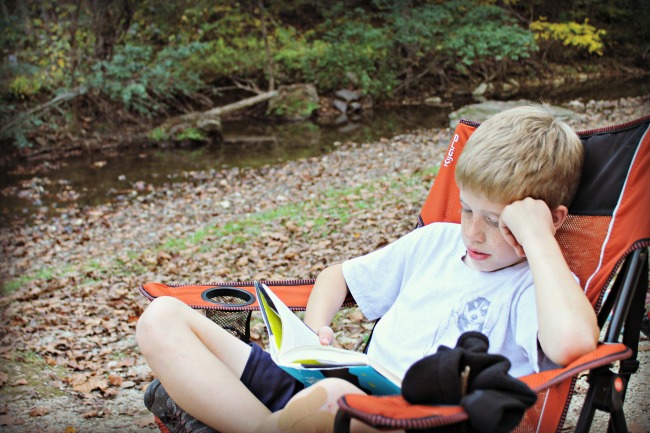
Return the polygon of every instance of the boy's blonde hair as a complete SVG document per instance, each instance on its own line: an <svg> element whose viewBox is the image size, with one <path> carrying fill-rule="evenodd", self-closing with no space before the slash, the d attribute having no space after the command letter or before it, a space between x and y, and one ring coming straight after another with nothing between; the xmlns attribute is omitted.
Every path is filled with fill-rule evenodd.
<svg viewBox="0 0 650 433"><path fill-rule="evenodd" d="M584 149L577 134L546 105L540 106L523 106L508 110L495 115L484 122L472 133L465 146L457 163L456 172L456 181L459 187L484 195L490 200L508 203L528 197L544 200L551 210L561 205L569 205L578 186L584 157Z"/></svg>

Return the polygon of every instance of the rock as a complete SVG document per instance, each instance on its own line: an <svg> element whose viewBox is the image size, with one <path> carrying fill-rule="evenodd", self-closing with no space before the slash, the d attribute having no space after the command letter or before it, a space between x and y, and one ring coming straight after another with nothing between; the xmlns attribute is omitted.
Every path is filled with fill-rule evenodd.
<svg viewBox="0 0 650 433"><path fill-rule="evenodd" d="M343 89L336 92L335 95L339 98L347 102L354 101L358 100L360 97L359 93L355 91L344 89Z"/></svg>
<svg viewBox="0 0 650 433"><path fill-rule="evenodd" d="M487 93L489 93L493 91L495 86L491 83L481 83L472 93L473 96L483 96Z"/></svg>
<svg viewBox="0 0 650 433"><path fill-rule="evenodd" d="M487 83L482 83L472 91L472 95L475 96L477 96L484 95L488 89L488 87Z"/></svg>
<svg viewBox="0 0 650 433"><path fill-rule="evenodd" d="M518 91L520 86L518 82L514 79L510 79L502 84L502 90L503 94L507 95L511 95L517 92Z"/></svg>
<svg viewBox="0 0 650 433"><path fill-rule="evenodd" d="M458 110L454 111L449 114L450 124L450 128L455 128L461 118L477 122L481 122L499 112L512 108L524 105L534 105L539 103L528 100L506 101L493 101L492 100L474 104L472 104L462 107ZM576 113L568 109L557 106L550 106L558 115L562 119L566 121L580 118Z"/></svg>
<svg viewBox="0 0 650 433"><path fill-rule="evenodd" d="M320 100L315 86L311 84L296 84L288 86L283 86L278 89L278 94L269 100L267 112L270 116L284 120L295 121L305 120L311 117L315 110L320 109Z"/></svg>
<svg viewBox="0 0 650 433"><path fill-rule="evenodd" d="M362 106L361 105L359 102L355 101L354 101L349 104L349 107L352 111L356 112L361 111Z"/></svg>
<svg viewBox="0 0 650 433"><path fill-rule="evenodd" d="M345 102L338 99L336 99L332 101L333 106L340 112L344 114L346 113L348 108L348 104Z"/></svg>

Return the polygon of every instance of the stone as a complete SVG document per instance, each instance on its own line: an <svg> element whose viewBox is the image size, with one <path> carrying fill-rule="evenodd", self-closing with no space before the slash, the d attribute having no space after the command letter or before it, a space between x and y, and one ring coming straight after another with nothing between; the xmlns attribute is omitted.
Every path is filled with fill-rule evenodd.
<svg viewBox="0 0 650 433"><path fill-rule="evenodd" d="M332 103L335 108L340 112L344 114L346 113L348 108L348 104L346 102L336 99L332 101Z"/></svg>
<svg viewBox="0 0 650 433"><path fill-rule="evenodd" d="M450 124L450 128L454 129L461 118L477 122L482 122L493 115L506 110L520 106L527 105L539 105L536 102L524 99L513 101L496 101L490 100L475 104L471 104L454 111L449 114ZM567 121L580 118L578 114L566 108L551 105L551 107L560 119Z"/></svg>
<svg viewBox="0 0 650 433"><path fill-rule="evenodd" d="M340 90L338 90L335 94L337 97L347 102L354 101L358 100L360 97L359 93L355 91L344 89Z"/></svg>
<svg viewBox="0 0 650 433"><path fill-rule="evenodd" d="M270 116L284 120L297 121L308 119L313 115L314 111L320 108L320 102L316 87L312 84L293 84L295 85L281 86L278 90L278 94L269 100L267 112Z"/></svg>

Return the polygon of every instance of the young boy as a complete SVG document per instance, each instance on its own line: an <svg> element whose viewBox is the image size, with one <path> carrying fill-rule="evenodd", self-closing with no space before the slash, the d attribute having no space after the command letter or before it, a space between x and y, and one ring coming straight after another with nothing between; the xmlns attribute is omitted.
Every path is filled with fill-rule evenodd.
<svg viewBox="0 0 650 433"><path fill-rule="evenodd" d="M512 108L487 120L472 134L457 163L456 174L462 207L461 224L434 223L416 230L376 252L329 267L319 274L308 303L305 322L319 334L322 344L330 344L334 334L329 326L349 289L368 320L380 318L367 353L403 376L410 365L444 345L453 348L461 333L476 329L490 338L490 352L505 355L512 363L510 374L518 377L556 364L563 365L594 349L599 335L595 313L562 256L554 235L567 216L567 207L577 188L583 160L583 148L576 134L546 106ZM164 386L155 380L145 394L145 405L165 422L188 431L213 431L194 418L222 432L325 431L331 429L337 398L344 393L361 392L349 383L330 378L306 389L276 366L268 355L254 345L248 346L174 298L161 298L154 300L141 317L137 329L137 341L146 360ZM365 431L366 427L353 423L353 431Z"/></svg>

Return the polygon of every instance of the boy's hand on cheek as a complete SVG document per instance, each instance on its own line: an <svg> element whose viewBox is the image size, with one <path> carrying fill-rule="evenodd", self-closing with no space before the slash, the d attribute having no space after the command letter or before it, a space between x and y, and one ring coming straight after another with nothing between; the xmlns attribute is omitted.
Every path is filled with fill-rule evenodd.
<svg viewBox="0 0 650 433"><path fill-rule="evenodd" d="M500 216L499 225L501 232L506 240L516 251L520 257L525 257L524 245L533 236L542 235L546 232L552 236L555 234L555 228L550 210L544 201L533 199L529 197L514 202L504 208Z"/></svg>

